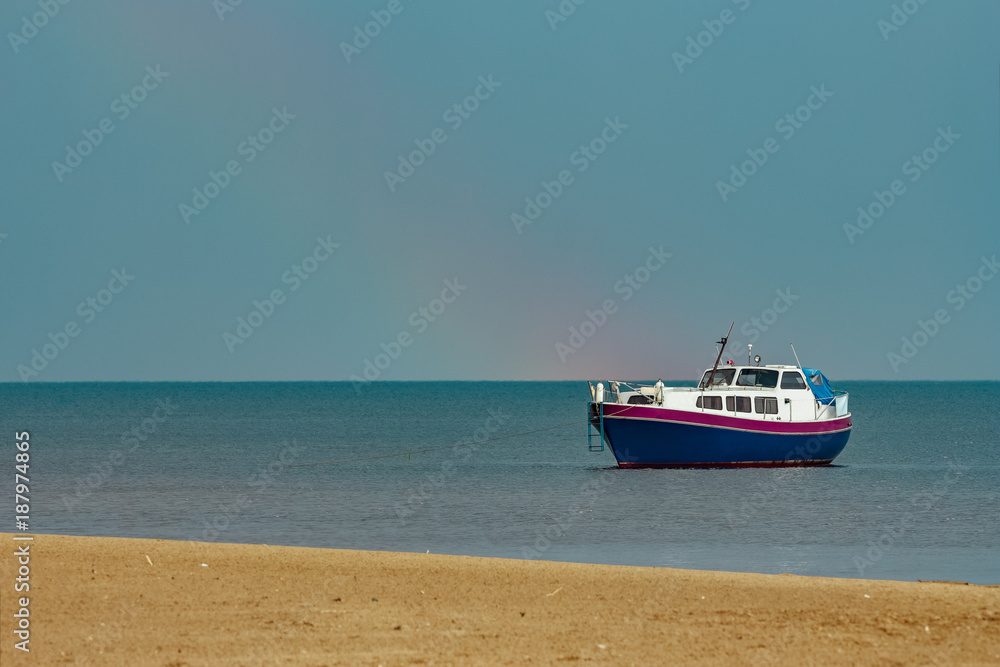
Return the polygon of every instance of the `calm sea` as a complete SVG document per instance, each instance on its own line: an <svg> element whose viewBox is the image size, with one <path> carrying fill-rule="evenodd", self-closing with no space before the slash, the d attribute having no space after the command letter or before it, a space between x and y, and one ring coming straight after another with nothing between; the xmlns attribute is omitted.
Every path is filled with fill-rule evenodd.
<svg viewBox="0 0 1000 667"><path fill-rule="evenodd" d="M8 502L13 494L14 432L30 431L31 532L369 549L772 573L896 579L943 579L1000 585L1000 383L844 382L836 386L849 391L855 431L835 466L817 469L619 470L610 452L589 453L584 420L588 390L584 382L374 383L357 393L350 383L109 383L0 385L0 404ZM465 447L450 446L568 424L572 425Z"/></svg>

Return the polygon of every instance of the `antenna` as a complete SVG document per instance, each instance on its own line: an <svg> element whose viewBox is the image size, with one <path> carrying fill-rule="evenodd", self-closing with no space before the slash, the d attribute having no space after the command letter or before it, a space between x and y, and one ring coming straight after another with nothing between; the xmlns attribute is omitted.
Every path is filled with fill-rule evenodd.
<svg viewBox="0 0 1000 667"><path fill-rule="evenodd" d="M800 369L802 368L794 348L794 345L790 343L790 346L792 350L796 360L798 368Z"/></svg>
<svg viewBox="0 0 1000 667"><path fill-rule="evenodd" d="M717 342L722 346L720 350L708 380L706 387L710 387L714 379L714 376L723 352L735 322L732 322L726 336Z"/></svg>

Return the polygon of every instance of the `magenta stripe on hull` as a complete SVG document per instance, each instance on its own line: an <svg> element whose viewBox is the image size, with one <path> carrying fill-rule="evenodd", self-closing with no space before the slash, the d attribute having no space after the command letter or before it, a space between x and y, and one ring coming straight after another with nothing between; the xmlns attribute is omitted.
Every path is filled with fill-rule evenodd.
<svg viewBox="0 0 1000 667"><path fill-rule="evenodd" d="M726 462L704 463L648 463L618 462L619 467L626 468L738 468L803 467L828 465L832 463L833 459L826 459L822 460L791 460L751 462Z"/></svg>
<svg viewBox="0 0 1000 667"><path fill-rule="evenodd" d="M834 432L848 429L852 427L850 415L831 420L794 422L768 421L725 416L726 415L639 406L604 403L604 419L635 419L670 422L736 429L764 433L805 435Z"/></svg>

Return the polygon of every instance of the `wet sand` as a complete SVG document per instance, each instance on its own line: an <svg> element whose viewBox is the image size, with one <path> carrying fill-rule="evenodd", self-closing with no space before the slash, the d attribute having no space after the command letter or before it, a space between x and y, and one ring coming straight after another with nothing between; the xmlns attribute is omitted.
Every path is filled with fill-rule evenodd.
<svg viewBox="0 0 1000 667"><path fill-rule="evenodd" d="M38 535L30 545L30 654L14 649L17 563L13 535L0 533L5 555L0 566L0 663L7 665L353 665L634 664L943 665L1000 663L1000 588L954 584L817 578L396 553L129 539Z"/></svg>

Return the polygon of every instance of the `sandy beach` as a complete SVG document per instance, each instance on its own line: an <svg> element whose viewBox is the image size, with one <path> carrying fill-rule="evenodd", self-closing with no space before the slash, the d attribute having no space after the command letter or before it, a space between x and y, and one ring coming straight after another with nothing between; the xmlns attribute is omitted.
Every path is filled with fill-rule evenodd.
<svg viewBox="0 0 1000 667"><path fill-rule="evenodd" d="M893 582L526 561L434 555L132 539L38 535L30 544L30 654L14 648L18 593L13 592L18 566L13 535L0 534L7 546L3 566L0 662L6 665L445 665L492 664L800 664L940 665L1000 663L1000 588L936 582Z"/></svg>

